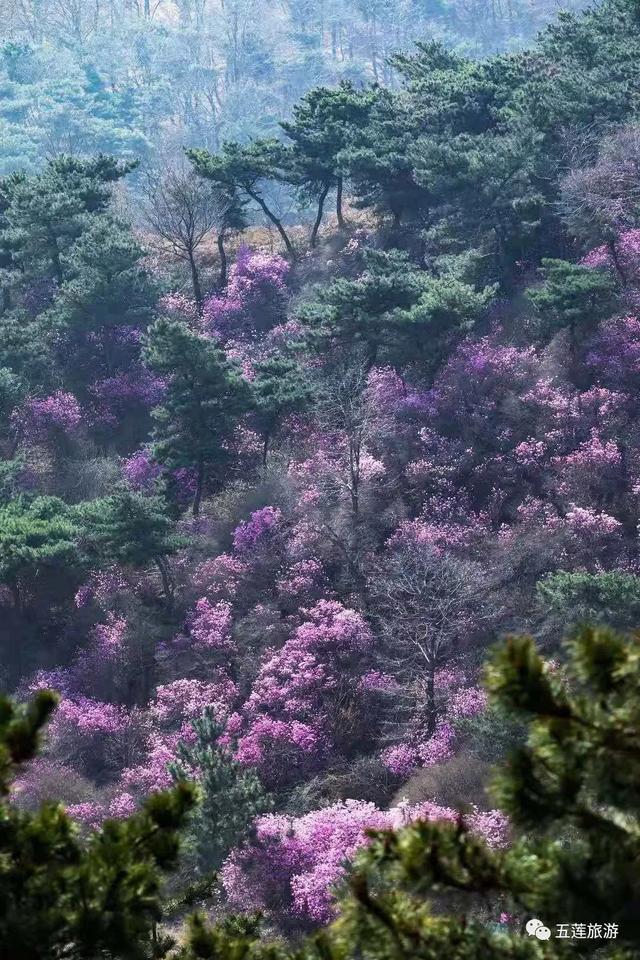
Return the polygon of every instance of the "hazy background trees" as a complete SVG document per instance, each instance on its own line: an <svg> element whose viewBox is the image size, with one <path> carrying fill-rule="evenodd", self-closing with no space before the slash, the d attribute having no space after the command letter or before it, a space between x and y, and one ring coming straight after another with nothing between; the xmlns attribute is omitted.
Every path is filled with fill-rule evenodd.
<svg viewBox="0 0 640 960"><path fill-rule="evenodd" d="M61 152L80 153L110 152L120 157L150 158L160 153L178 154L184 144L218 150L224 140L277 132L279 122L290 115L294 104L308 89L321 84L335 85L341 80L397 85L398 78L388 59L395 52L409 49L415 40L438 39L473 56L522 46L561 5L554 0L542 0L534 5L518 0L456 0L451 4L413 0L291 0L277 4L259 0L99 0L89 4L75 0L2 0L0 7L0 174L19 168L38 170L45 157Z"/></svg>

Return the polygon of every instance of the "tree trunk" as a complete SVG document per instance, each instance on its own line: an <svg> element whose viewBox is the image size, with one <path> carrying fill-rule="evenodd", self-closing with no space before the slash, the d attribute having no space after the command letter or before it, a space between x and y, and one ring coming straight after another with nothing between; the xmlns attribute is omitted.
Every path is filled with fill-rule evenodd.
<svg viewBox="0 0 640 960"><path fill-rule="evenodd" d="M161 557L155 558L155 562L160 574L162 581L164 594L167 605L170 610L173 606L173 586L168 567L165 558Z"/></svg>
<svg viewBox="0 0 640 960"><path fill-rule="evenodd" d="M608 245L615 268L623 284L627 285L627 276L621 265L616 248L615 241L613 240L608 241Z"/></svg>
<svg viewBox="0 0 640 960"><path fill-rule="evenodd" d="M336 209L338 225L339 225L340 229L344 229L345 225L343 214L343 178L341 175L338 177L337 188Z"/></svg>
<svg viewBox="0 0 640 960"><path fill-rule="evenodd" d="M295 259L295 252L292 244L281 222L265 203L264 199L254 192L247 189L249 195L260 207L264 213L277 229L285 245L287 251L292 258Z"/></svg>
<svg viewBox="0 0 640 960"><path fill-rule="evenodd" d="M315 248L316 245L318 232L321 225L323 215L324 205L329 189L329 184L326 184L323 188L320 195L318 203L318 210L316 219L313 228L310 241L311 248Z"/></svg>
<svg viewBox="0 0 640 960"><path fill-rule="evenodd" d="M228 265L226 252L224 244L225 240L225 232L221 231L217 237L217 245L220 257L220 272L218 282L220 289L223 289L227 283L227 279Z"/></svg>
<svg viewBox="0 0 640 960"><path fill-rule="evenodd" d="M427 699L426 708L427 730L428 735L432 735L435 732L437 719L435 697L435 657L432 655L431 661L428 666L427 675Z"/></svg>
<svg viewBox="0 0 640 960"><path fill-rule="evenodd" d="M270 439L270 433L268 432L264 435L263 439L262 462L263 468L266 468L267 464L269 447Z"/></svg>
<svg viewBox="0 0 640 960"><path fill-rule="evenodd" d="M21 616L23 612L22 599L20 589L17 581L14 580L8 584L11 592L15 610Z"/></svg>
<svg viewBox="0 0 640 960"><path fill-rule="evenodd" d="M360 442L350 438L349 443L350 489L353 516L358 517L359 509L360 464L361 446Z"/></svg>
<svg viewBox="0 0 640 960"><path fill-rule="evenodd" d="M197 267L194 256L193 249L189 248L188 252L188 256L191 273L193 292L198 314L202 314L203 298L202 291Z"/></svg>
<svg viewBox="0 0 640 960"><path fill-rule="evenodd" d="M204 463L200 462L197 469L197 479L196 488L192 508L192 513L193 517L198 517L199 515L205 480L205 468Z"/></svg>

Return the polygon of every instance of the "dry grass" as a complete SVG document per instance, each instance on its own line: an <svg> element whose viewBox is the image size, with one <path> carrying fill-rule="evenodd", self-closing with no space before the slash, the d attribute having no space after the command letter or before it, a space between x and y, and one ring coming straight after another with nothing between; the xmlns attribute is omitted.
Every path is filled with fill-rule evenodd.
<svg viewBox="0 0 640 960"><path fill-rule="evenodd" d="M491 769L490 764L464 752L447 762L417 771L397 793L393 803L406 799L413 804L431 800L457 809L472 805L485 809L492 806L486 789Z"/></svg>

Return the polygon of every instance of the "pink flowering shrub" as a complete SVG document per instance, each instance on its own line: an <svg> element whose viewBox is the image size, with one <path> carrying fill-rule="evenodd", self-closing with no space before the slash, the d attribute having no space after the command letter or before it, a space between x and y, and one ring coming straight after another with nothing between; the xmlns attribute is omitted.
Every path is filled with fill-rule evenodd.
<svg viewBox="0 0 640 960"><path fill-rule="evenodd" d="M189 631L197 649L219 651L227 653L235 649L231 634L232 626L231 605L225 601L219 601L213 605L207 598L200 598L190 618Z"/></svg>
<svg viewBox="0 0 640 960"><path fill-rule="evenodd" d="M126 819L135 813L137 805L135 798L129 793L125 792L118 794L109 801L108 812L108 817L115 819Z"/></svg>
<svg viewBox="0 0 640 960"><path fill-rule="evenodd" d="M285 574L277 581L276 588L280 602L287 608L297 609L302 603L308 603L326 593L327 583L324 569L321 562L313 557L292 563Z"/></svg>
<svg viewBox="0 0 640 960"><path fill-rule="evenodd" d="M157 725L164 728L178 727L182 729L191 720L200 716L205 709L210 709L220 718L226 716L237 695L237 686L220 670L216 679L207 681L183 678L159 685L156 689L154 698L149 705L149 718Z"/></svg>
<svg viewBox="0 0 640 960"><path fill-rule="evenodd" d="M29 442L50 440L64 436L72 436L77 433L83 423L83 414L77 399L70 393L59 390L49 396L42 398L30 398L12 414L12 425L15 432Z"/></svg>
<svg viewBox="0 0 640 960"><path fill-rule="evenodd" d="M502 526L498 532L496 548L506 564L523 564L523 557L527 557L525 573L531 574L533 582L550 569L572 569L579 568L595 572L615 561L618 565L624 557L623 527L620 521L609 513L590 507L583 507L570 502L563 516L557 508L537 498L528 498L517 508L517 523Z"/></svg>
<svg viewBox="0 0 640 960"><path fill-rule="evenodd" d="M98 623L90 631L87 644L78 650L69 671L70 681L74 689L104 699L113 699L128 685L126 675L129 664L128 625L126 618L117 616L112 612L108 612L105 623Z"/></svg>
<svg viewBox="0 0 640 960"><path fill-rule="evenodd" d="M230 602L235 598L240 585L247 574L249 569L246 563L238 557L223 552L213 559L208 559L197 565L193 571L191 585L194 591L207 598L210 602L223 601Z"/></svg>
<svg viewBox="0 0 640 960"><path fill-rule="evenodd" d="M635 316L617 317L603 322L589 345L589 351L585 361L594 371L609 386L627 391L637 391L640 381L640 320Z"/></svg>
<svg viewBox="0 0 640 960"><path fill-rule="evenodd" d="M127 736L132 719L130 713L125 707L82 695L70 695L62 697L49 727L52 755L72 762L75 768L84 774L104 777L106 772L118 766L123 740Z"/></svg>
<svg viewBox="0 0 640 960"><path fill-rule="evenodd" d="M353 710L366 699L359 682L359 666L372 647L373 639L370 629L360 614L334 601L323 600L304 612L306 618L279 650L268 652L261 666L243 710L246 726L238 747L238 760L256 765L269 784L283 776L299 776L301 767L308 770L309 762L319 762L344 734L337 703L350 704ZM286 742L289 762L279 768L278 752ZM291 756L292 751L301 753L297 760Z"/></svg>
<svg viewBox="0 0 640 960"><path fill-rule="evenodd" d="M637 282L640 277L640 229L630 229L622 232L610 245L604 244L592 249L581 261L583 265L593 268L606 268L612 271L621 269L624 274L626 283Z"/></svg>
<svg viewBox="0 0 640 960"><path fill-rule="evenodd" d="M594 428L588 440L583 441L577 448L563 457L556 457L551 460L559 475L558 492L565 497L593 503L606 503L610 489L619 480L622 461L620 449L615 440L603 440Z"/></svg>
<svg viewBox="0 0 640 960"><path fill-rule="evenodd" d="M233 906L239 909L265 908L282 923L301 920L314 924L327 923L335 914L334 901L335 889L345 875L345 865L359 850L370 842L366 832L370 830L398 829L418 819L454 821L458 815L454 810L427 802L413 806L404 803L386 811L378 809L372 802L346 800L296 818L273 813L260 817L255 824L255 840L233 852L223 866L222 875L225 890ZM505 845L507 826L505 817L498 811L472 813L468 825L494 846Z"/></svg>
<svg viewBox="0 0 640 960"><path fill-rule="evenodd" d="M69 698L63 697L58 706L52 725L58 734L62 729L76 731L80 736L91 737L96 734L112 735L123 731L130 721L128 713L124 708L111 703L102 702L85 697Z"/></svg>
<svg viewBox="0 0 640 960"><path fill-rule="evenodd" d="M283 320L288 295L286 283L290 268L289 264L283 257L253 251L244 245L239 251L236 262L230 270L228 284L223 294L209 298L204 305L203 320L205 328L213 335L226 339L230 337L253 337L259 332L264 332L275 326Z"/></svg>
<svg viewBox="0 0 640 960"><path fill-rule="evenodd" d="M265 785L270 788L277 788L297 780L319 767L329 751L330 745L320 724L312 722L306 723L295 720L280 720L264 715L258 715L243 724L245 731L237 740L236 758L242 765L256 767Z"/></svg>
<svg viewBox="0 0 640 960"><path fill-rule="evenodd" d="M195 324L199 319L197 307L194 301L181 293L174 292L168 293L161 297L158 303L158 312L163 315L193 324Z"/></svg>
<svg viewBox="0 0 640 960"><path fill-rule="evenodd" d="M89 388L94 402L93 417L97 423L116 425L137 406L148 409L159 403L166 389L166 383L162 378L154 377L144 366L137 366L111 377L98 380Z"/></svg>
<svg viewBox="0 0 640 960"><path fill-rule="evenodd" d="M532 384L539 367L539 360L533 347L522 350L509 345L502 345L493 337L486 337L478 341L467 341L461 344L449 360L436 381L433 397L434 408L442 416L451 416L464 428L464 419L470 418L466 432L471 426L478 435L485 435L490 426L489 416L499 414L508 422L512 413L504 406L507 398L523 392Z"/></svg>
<svg viewBox="0 0 640 960"><path fill-rule="evenodd" d="M106 817L106 810L102 803L91 801L79 802L81 803L69 804L66 807L66 812L71 819L81 824L91 830L98 830L103 823Z"/></svg>
<svg viewBox="0 0 640 960"><path fill-rule="evenodd" d="M248 520L240 524L235 530L233 536L233 543L235 551L242 556L248 555L259 546L265 546L272 543L274 539L281 529L283 519L281 511L276 507L268 506L253 512Z"/></svg>
<svg viewBox="0 0 640 960"><path fill-rule="evenodd" d="M146 492L151 492L161 473L161 467L152 457L148 450L142 449L121 461L121 469L122 475L127 484L135 490Z"/></svg>
<svg viewBox="0 0 640 960"><path fill-rule="evenodd" d="M106 609L118 596L126 591L131 585L121 569L117 567L112 567L103 570L93 571L88 580L78 590L75 596L75 604L80 609L92 603Z"/></svg>
<svg viewBox="0 0 640 960"><path fill-rule="evenodd" d="M449 723L443 721L437 725L435 730L429 738L422 741L416 736L416 742L399 744L387 748L381 752L381 760L384 766L397 776L406 778L417 768L430 766L450 760L454 755L455 731Z"/></svg>
<svg viewBox="0 0 640 960"><path fill-rule="evenodd" d="M169 765L177 760L177 750L178 744L183 737L180 733L164 734L154 732L149 737L146 747L144 759L140 763L123 769L119 785L123 792L130 792L134 795L144 795L157 791L169 788L172 784L173 780L169 770ZM184 734L188 733L185 729Z"/></svg>

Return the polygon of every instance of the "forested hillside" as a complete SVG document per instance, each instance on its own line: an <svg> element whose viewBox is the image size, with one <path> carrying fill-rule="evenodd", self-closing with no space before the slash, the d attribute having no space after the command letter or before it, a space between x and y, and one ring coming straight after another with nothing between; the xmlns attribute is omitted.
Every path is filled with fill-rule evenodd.
<svg viewBox="0 0 640 960"><path fill-rule="evenodd" d="M371 903L361 875L336 929L361 931L362 945L306 957L499 957L499 943L449 954L456 927L439 927L423 951L424 916L397 934L393 879L421 896L431 881L478 893L507 890L529 909L556 909L560 890L580 890L597 868L591 903L614 911L614 890L634 944L634 882L627 873L612 888L610 858L638 856L629 817L637 815L637 654L622 635L638 625L640 485L640 14L633 0L606 0L583 14L562 13L527 50L474 58L427 40L383 63L397 35L405 47L422 22L389 4L399 32L373 25L371 4L350 10L346 25L316 3L247 11L242 43L283 42L305 82L260 81L273 97L273 124L256 93L256 51L231 83L225 60L224 103L209 114L178 77L165 91L174 111L169 118L155 84L135 86L150 111L129 99L130 110L186 147L151 171L136 137L145 131L106 109L107 140L56 141L48 161L18 146L25 167L0 179L0 681L21 702L48 688L60 693L41 754L27 763L51 701L18 725L29 746L17 750L11 709L0 709L0 794L16 761L11 805L25 820L44 800L62 803L94 858L96 915L109 914L108 852L128 875L129 841L144 851L145 869L174 862L175 842L154 847L156 827L176 827L192 800L185 787L169 813L158 800L128 823L153 792L193 779L199 788L169 891L175 898L194 881L212 916L260 910L267 937L297 938L334 920L345 866L378 830L424 821L397 850L389 839L360 861L390 897L386 939L363 946ZM133 21L138 54L159 37L205 42L200 9L126 11L80 8L69 57L88 46L121 64L90 18L115 18L111 42ZM5 46L4 106L26 85L54 83L43 57L73 9L45 7L28 45ZM562 845L543 848L554 869L511 843L514 831L555 830L564 840L592 827L604 834L578 865L563 863ZM487 791L488 769L524 741L527 718L534 713L532 748L496 801ZM77 956L162 956L162 940L140 921L117 935L139 952L79 952ZM489 701L480 671L496 639L526 632L539 646L513 641L488 682L499 702ZM74 138L62 86L59 100L24 93ZM462 805L466 824L445 830L441 863L418 852L439 839L429 821L456 822ZM582 632L569 670L561 639L586 621L624 632ZM218 954L211 934L196 926L193 957L249 957L247 953ZM318 58L319 80L287 113L287 96L311 85L301 51ZM505 942L504 957L547 956L540 941ZM126 903L149 913L155 886L146 876ZM450 41L457 5L421 14L442 17ZM24 957L67 956L63 927L56 952L25 951ZM254 935L256 923L245 919L224 933ZM461 829L466 845L461 867L451 846ZM217 26L240 15L238 5L225 3ZM508 926L514 915L489 911L483 920ZM629 769L608 781L607 755ZM515 38L531 28L514 7ZM105 106L110 98L96 80L92 95ZM82 88L77 124L88 130ZM338 52L355 35L353 60Z"/></svg>
<svg viewBox="0 0 640 960"><path fill-rule="evenodd" d="M561 5L555 0L452 0L201 0L97 0L88 4L74 0L2 0L0 7L0 176L18 168L35 173L52 154L107 152L161 166L186 144L218 149L224 140L274 133L300 96L317 84L336 84L341 80L397 86L398 76L387 60L391 54L410 49L415 40L438 39L450 47L476 56L521 47L550 19ZM578 7L576 0L561 6Z"/></svg>

